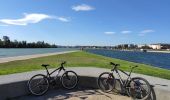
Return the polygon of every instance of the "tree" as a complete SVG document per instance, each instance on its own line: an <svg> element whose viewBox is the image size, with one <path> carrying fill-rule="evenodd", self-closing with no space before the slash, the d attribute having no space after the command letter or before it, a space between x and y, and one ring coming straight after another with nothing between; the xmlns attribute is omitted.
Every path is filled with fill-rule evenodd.
<svg viewBox="0 0 170 100"><path fill-rule="evenodd" d="M0 48L4 47L3 46L3 42L0 38Z"/></svg>
<svg viewBox="0 0 170 100"><path fill-rule="evenodd" d="M152 48L146 45L144 46L142 46L141 49L152 49Z"/></svg>
<svg viewBox="0 0 170 100"><path fill-rule="evenodd" d="M13 40L15 41L10 41L10 38L7 36L3 36L3 42L0 38L0 48L54 48L58 47L54 44L50 45L52 44L46 43L43 41L34 42L30 43L27 43L27 41L21 41Z"/></svg>
<svg viewBox="0 0 170 100"><path fill-rule="evenodd" d="M130 44L129 47L129 49L136 49L137 47L138 46L134 44Z"/></svg>
<svg viewBox="0 0 170 100"><path fill-rule="evenodd" d="M3 36L3 41L4 39L3 44L4 42L4 47L8 47L6 48L10 47L10 38L7 36Z"/></svg>

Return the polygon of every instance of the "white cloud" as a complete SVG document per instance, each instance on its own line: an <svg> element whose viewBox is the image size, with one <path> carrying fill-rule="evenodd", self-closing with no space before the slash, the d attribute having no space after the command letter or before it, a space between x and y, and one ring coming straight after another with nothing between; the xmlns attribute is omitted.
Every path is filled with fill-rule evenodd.
<svg viewBox="0 0 170 100"><path fill-rule="evenodd" d="M12 25L28 25L30 23L37 23L43 20L48 19L53 19L53 17L45 14L31 13L33 14L24 14L24 18L16 19L0 19L0 22L5 24Z"/></svg>
<svg viewBox="0 0 170 100"><path fill-rule="evenodd" d="M121 31L122 34L128 34L132 32L130 31L124 30L126 31Z"/></svg>
<svg viewBox="0 0 170 100"><path fill-rule="evenodd" d="M96 9L95 8L91 6L84 4L80 4L82 5L73 6L72 9L76 11L88 11Z"/></svg>
<svg viewBox="0 0 170 100"><path fill-rule="evenodd" d="M149 33L155 32L155 31L151 29L147 29L142 31L139 33L139 36L144 36Z"/></svg>
<svg viewBox="0 0 170 100"><path fill-rule="evenodd" d="M147 33L156 32L154 30L148 29L146 30L144 30L139 33Z"/></svg>
<svg viewBox="0 0 170 100"><path fill-rule="evenodd" d="M104 32L104 34L111 35L115 34L115 32L110 32L112 31L108 32Z"/></svg>
<svg viewBox="0 0 170 100"><path fill-rule="evenodd" d="M57 17L55 18L63 22L69 22L70 20L68 18L64 17Z"/></svg>

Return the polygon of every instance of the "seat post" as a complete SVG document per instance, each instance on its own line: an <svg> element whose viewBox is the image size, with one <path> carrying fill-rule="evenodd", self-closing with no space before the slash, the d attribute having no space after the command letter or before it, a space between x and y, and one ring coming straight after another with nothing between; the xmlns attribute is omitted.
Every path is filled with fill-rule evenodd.
<svg viewBox="0 0 170 100"><path fill-rule="evenodd" d="M50 75L48 70L47 67L48 66L44 66L46 70L47 74L48 77Z"/></svg>

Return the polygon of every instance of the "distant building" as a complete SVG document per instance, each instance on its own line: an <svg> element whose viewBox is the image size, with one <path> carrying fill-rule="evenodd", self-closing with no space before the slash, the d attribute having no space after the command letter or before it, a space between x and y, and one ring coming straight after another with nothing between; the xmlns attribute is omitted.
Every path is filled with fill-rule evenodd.
<svg viewBox="0 0 170 100"><path fill-rule="evenodd" d="M149 47L151 47L153 49L161 49L162 47L162 45L160 44L150 44Z"/></svg>
<svg viewBox="0 0 170 100"><path fill-rule="evenodd" d="M149 47L151 47L153 49L170 49L170 44L165 44L160 43L156 44L150 44Z"/></svg>

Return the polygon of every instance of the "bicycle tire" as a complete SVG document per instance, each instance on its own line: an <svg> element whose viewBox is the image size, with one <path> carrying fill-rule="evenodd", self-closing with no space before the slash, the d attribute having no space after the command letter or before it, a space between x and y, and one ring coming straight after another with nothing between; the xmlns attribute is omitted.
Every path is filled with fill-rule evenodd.
<svg viewBox="0 0 170 100"><path fill-rule="evenodd" d="M116 82L115 78L112 73L108 72L104 72L100 74L98 78L97 82L99 89L103 90L102 91L107 93L112 91L115 87L115 82ZM105 75L106 75L105 77L101 77Z"/></svg>
<svg viewBox="0 0 170 100"><path fill-rule="evenodd" d="M49 82L46 76L42 74L36 74L38 75L34 75L28 82L28 88L30 92L34 95L39 96L44 94L48 91L49 87ZM36 85L35 88L37 88L37 90L34 89L34 87L34 85L32 88L33 83L36 83L37 87ZM45 88L43 87L41 86L45 86ZM38 90L39 87L40 90ZM41 89L44 88L44 90ZM41 78L38 78L39 77Z"/></svg>
<svg viewBox="0 0 170 100"><path fill-rule="evenodd" d="M61 82L63 87L67 89L72 89L76 87L78 83L78 75L73 71L67 71L65 72L64 72L61 78ZM75 82L71 84L71 85L67 83L71 83L71 81L73 81ZM71 74L72 74L72 75L71 76Z"/></svg>
<svg viewBox="0 0 170 100"><path fill-rule="evenodd" d="M132 97L133 99L138 100L145 100L150 96L151 92L151 88L149 82L145 79L141 77L136 77L132 78L129 82L129 86L131 87L127 90L128 95ZM140 85L145 85L147 86L147 92L148 93L144 93L143 92L143 91L146 92L146 90L144 89L145 88ZM141 82L139 82L140 79L140 81L142 80L144 82L146 83L144 84ZM146 94L144 97L140 96L139 98L139 95L143 95ZM140 93L141 94L136 94L140 92L139 91L143 93ZM135 93L132 93L133 92Z"/></svg>

